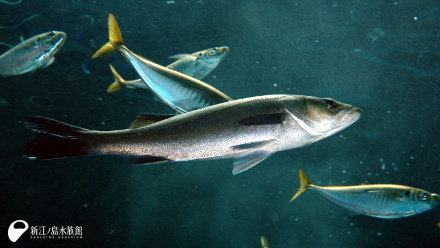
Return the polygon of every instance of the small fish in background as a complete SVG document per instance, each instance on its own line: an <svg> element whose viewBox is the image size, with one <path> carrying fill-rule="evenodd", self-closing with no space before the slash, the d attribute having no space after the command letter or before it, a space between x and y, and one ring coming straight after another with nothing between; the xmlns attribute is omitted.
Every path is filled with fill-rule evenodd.
<svg viewBox="0 0 440 248"><path fill-rule="evenodd" d="M63 32L55 31L52 31L37 35L23 41L0 56L0 75L5 77L24 74L29 72L33 72L39 68L44 68L53 63L55 59L54 57L63 45L66 39L66 34Z"/></svg>
<svg viewBox="0 0 440 248"><path fill-rule="evenodd" d="M9 102L3 98L1 96L0 98L0 105L9 105Z"/></svg>
<svg viewBox="0 0 440 248"><path fill-rule="evenodd" d="M269 248L269 246L267 240L265 236L261 236L260 241L261 239L261 248Z"/></svg>
<svg viewBox="0 0 440 248"><path fill-rule="evenodd" d="M108 155L131 156L130 162L134 164L145 164L170 161L185 161L209 159L220 159L233 158L233 174L238 174L254 166L278 151L304 147L319 141L336 133L348 127L357 121L362 115L362 111L354 106L338 102L331 99L297 95L269 95L235 100L177 115L141 114L132 125L130 129L107 131L100 131L90 130L43 117L26 117L23 122L25 126L41 134L26 143L24 156L31 159L50 159L89 155Z"/></svg>
<svg viewBox="0 0 440 248"><path fill-rule="evenodd" d="M91 56L94 58L114 53L121 53L136 71L142 80L155 95L164 103L174 110L180 113L184 113L221 103L231 101L232 99L217 89L199 80L169 68L162 66L132 52L124 44L121 32L114 16L110 13L108 16L108 27L109 41Z"/></svg>
<svg viewBox="0 0 440 248"><path fill-rule="evenodd" d="M178 60L167 66L167 67L197 79L202 79L205 77L215 69L223 59L228 52L229 52L229 48L225 46L220 47L216 47L207 49L191 54L180 54L169 57L169 58L173 58ZM131 87L135 88L150 89L141 79L127 81L122 78L111 64L110 66L111 70L113 74L115 81L111 84L107 90L108 93L112 93L124 87Z"/></svg>
<svg viewBox="0 0 440 248"><path fill-rule="evenodd" d="M29 101L33 104L38 107L44 107L42 108L52 107L53 105L53 100L51 98L43 96L33 96L29 98Z"/></svg>
<svg viewBox="0 0 440 248"><path fill-rule="evenodd" d="M327 199L340 206L352 211L365 215L379 218L392 219L406 217L425 212L434 208L440 203L440 196L436 194L428 192L424 190L406 186L389 184L378 184L350 186L329 186L321 187L312 184L303 171L299 168L300 187L290 201L292 201L305 191L310 190L314 190Z"/></svg>
<svg viewBox="0 0 440 248"><path fill-rule="evenodd" d="M440 228L440 221L438 222L437 222L436 226Z"/></svg>

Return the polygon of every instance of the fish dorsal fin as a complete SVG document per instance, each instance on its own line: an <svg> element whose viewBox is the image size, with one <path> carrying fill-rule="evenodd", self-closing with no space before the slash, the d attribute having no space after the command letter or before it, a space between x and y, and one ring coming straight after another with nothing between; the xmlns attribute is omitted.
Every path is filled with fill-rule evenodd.
<svg viewBox="0 0 440 248"><path fill-rule="evenodd" d="M136 128L142 127L148 125L164 120L171 117L176 116L172 114L156 114L144 113L140 113L132 123L129 128L131 129Z"/></svg>
<svg viewBox="0 0 440 248"><path fill-rule="evenodd" d="M233 172L232 170L233 175L235 175L251 168L273 154L274 153L266 150L259 150L249 153L247 153L241 156L234 158L233 165Z"/></svg>
<svg viewBox="0 0 440 248"><path fill-rule="evenodd" d="M266 125L283 124L284 119L285 117L285 113L274 113L272 114L265 114L252 116L244 118L240 120L239 119L239 123L243 125Z"/></svg>

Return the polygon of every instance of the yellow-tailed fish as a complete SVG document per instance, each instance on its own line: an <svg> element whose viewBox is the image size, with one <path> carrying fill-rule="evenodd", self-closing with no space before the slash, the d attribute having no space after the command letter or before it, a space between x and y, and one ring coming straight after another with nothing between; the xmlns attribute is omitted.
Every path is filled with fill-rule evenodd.
<svg viewBox="0 0 440 248"><path fill-rule="evenodd" d="M46 67L53 63L55 54L58 52L63 45L66 39L66 34L63 32L55 31L51 31L46 33L40 34L23 41L10 49L0 56L0 76L9 76L18 75L34 71L40 68Z"/></svg>
<svg viewBox="0 0 440 248"><path fill-rule="evenodd" d="M229 47L223 46L221 47L216 47L207 49L191 54L179 54L170 57L178 60L169 65L167 67L197 79L202 79L215 69L229 51ZM107 90L108 93L112 93L124 87L131 87L136 88L149 89L147 85L140 79L127 81L122 78L117 72L111 64L110 66L111 70L113 74L115 81L111 84Z"/></svg>
<svg viewBox="0 0 440 248"><path fill-rule="evenodd" d="M213 87L201 81L172 69L160 65L138 55L129 50L124 44L121 33L115 18L111 13L108 17L109 41L91 56L94 58L119 52L126 58L137 72L140 77L154 94L166 104L179 113L185 113L193 110L202 108L220 103L226 102L232 99Z"/></svg>
<svg viewBox="0 0 440 248"><path fill-rule="evenodd" d="M25 146L24 156L33 159L50 159L86 155L112 155L131 156L130 162L136 164L144 164L169 161L188 161L193 160L233 158L233 175L248 169L262 161L277 151L292 149L307 146L345 129L359 119L361 115L361 110L355 107L332 100L308 96L290 95L269 95L230 101L174 116L168 115L142 114L136 120L130 129L111 131L97 131L85 129L43 117L28 117L24 119L24 124L29 128L40 133L37 137L29 141Z"/></svg>
<svg viewBox="0 0 440 248"><path fill-rule="evenodd" d="M415 215L432 209L440 203L440 196L436 194L428 192L424 190L406 186L389 184L355 185L357 186L329 186L321 187L312 184L303 171L299 168L300 187L290 201L292 201L302 193L308 190L316 191L325 198L340 206L352 211L369 216L387 219L395 219Z"/></svg>

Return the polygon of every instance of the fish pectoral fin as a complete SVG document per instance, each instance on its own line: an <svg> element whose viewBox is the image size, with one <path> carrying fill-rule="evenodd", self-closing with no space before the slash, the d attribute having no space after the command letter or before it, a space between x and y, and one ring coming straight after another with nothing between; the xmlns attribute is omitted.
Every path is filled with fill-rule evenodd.
<svg viewBox="0 0 440 248"><path fill-rule="evenodd" d="M190 54L178 54L170 56L167 58L172 59L178 60L183 59L190 59L194 60L194 56Z"/></svg>
<svg viewBox="0 0 440 248"><path fill-rule="evenodd" d="M55 60L55 57L51 57L46 63L41 66L41 68L45 68L52 64Z"/></svg>
<svg viewBox="0 0 440 248"><path fill-rule="evenodd" d="M239 150L254 149L260 148L261 149L268 146L270 144L275 141L277 140L275 139L269 139L271 140L267 140L255 142L247 143L239 145L234 146L230 147L235 150Z"/></svg>
<svg viewBox="0 0 440 248"><path fill-rule="evenodd" d="M274 153L266 150L259 150L249 153L247 153L241 156L234 158L233 165L233 172L232 170L233 175L235 175L249 169L262 161Z"/></svg>
<svg viewBox="0 0 440 248"><path fill-rule="evenodd" d="M130 163L135 164L148 164L155 163L171 161L169 159L162 157L153 156L147 155L143 155L145 156L132 156L130 160Z"/></svg>
<svg viewBox="0 0 440 248"><path fill-rule="evenodd" d="M136 128L142 127L148 125L164 120L171 117L176 116L173 114L156 114L144 113L140 113L132 123L129 128L131 129Z"/></svg>
<svg viewBox="0 0 440 248"><path fill-rule="evenodd" d="M252 116L244 118L240 120L239 121L240 124L245 125L266 125L283 124L283 122L285 118L286 113L274 113L272 114L265 114Z"/></svg>

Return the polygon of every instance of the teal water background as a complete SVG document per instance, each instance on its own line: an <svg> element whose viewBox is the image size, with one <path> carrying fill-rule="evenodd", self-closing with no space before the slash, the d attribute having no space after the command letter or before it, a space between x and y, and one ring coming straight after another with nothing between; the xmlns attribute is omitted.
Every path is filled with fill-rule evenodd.
<svg viewBox="0 0 440 248"><path fill-rule="evenodd" d="M260 235L266 235L271 248L294 247L434 247L440 243L440 208L408 218L388 220L356 215L327 201L314 192L307 192L292 203L287 203L299 186L296 169L302 168L315 185L356 185L364 183L389 183L406 185L440 193L439 177L440 65L440 1L288 1L250 0L140 1L67 0L63 1L24 0L18 5L0 4L0 42L16 45L21 35L25 38L51 30L65 31L68 37L54 64L34 73L0 79L0 97L9 102L0 106L0 182L1 213L0 217L1 247L177 247L260 247ZM279 152L244 173L232 176L232 160L220 160L140 165L132 165L123 157L80 157L46 161L32 161L22 157L24 143L36 135L19 123L24 116L44 116L91 129L110 130L127 128L139 112L172 113L170 109L153 99L152 95L126 89L107 95L106 89L113 79L107 64L112 63L125 79L134 79L138 76L121 55L116 54L96 59L89 58L107 39L107 15L110 11L118 20L127 48L164 66L172 62L166 57L181 53L189 53L216 46L229 46L231 50L220 66L203 80L235 99L268 94L297 94L331 98L363 108L364 116L351 127L309 148ZM7 239L8 225L18 219L26 220L30 226L82 226L82 240L31 240L29 231L14 244ZM52 105L33 104L28 98L42 96L52 99ZM40 15L13 28L8 28L35 14ZM87 66L89 74L81 68ZM0 52L9 49L2 46Z"/></svg>

